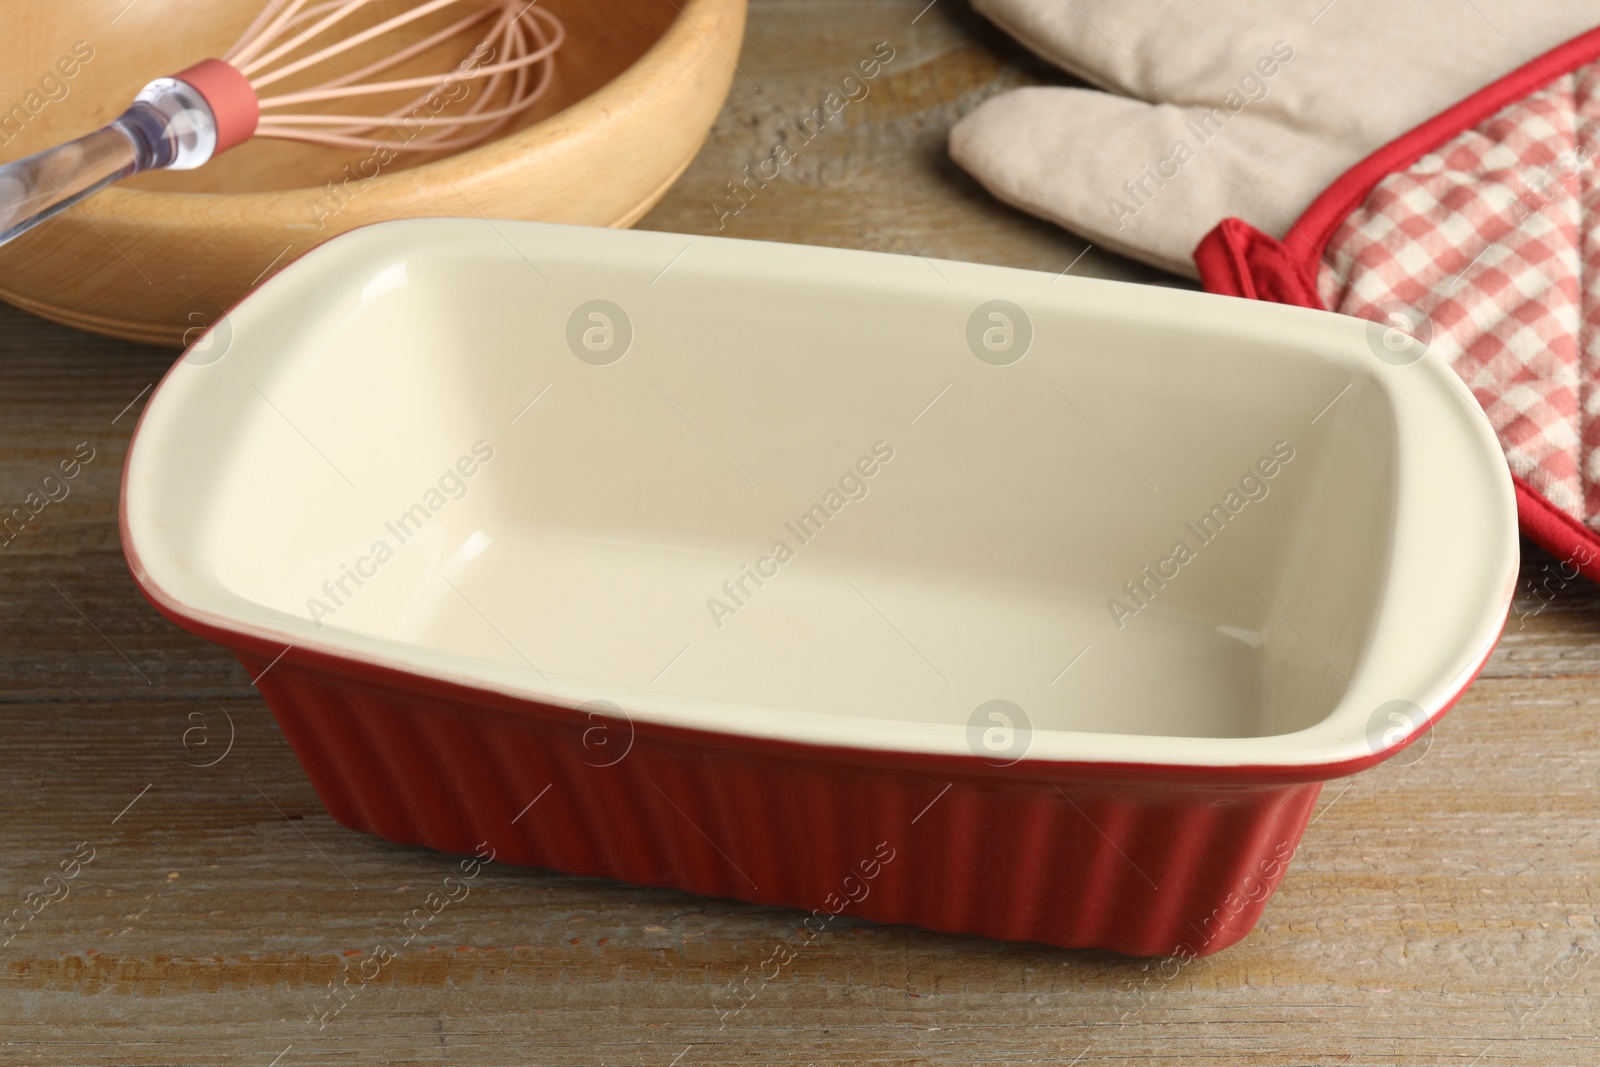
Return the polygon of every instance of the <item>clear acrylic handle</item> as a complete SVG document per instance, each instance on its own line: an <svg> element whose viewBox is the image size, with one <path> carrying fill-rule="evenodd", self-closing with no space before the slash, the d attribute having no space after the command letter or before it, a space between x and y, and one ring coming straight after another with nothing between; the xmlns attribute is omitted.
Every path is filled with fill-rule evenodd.
<svg viewBox="0 0 1600 1067"><path fill-rule="evenodd" d="M84 198L140 169L135 145L113 123L81 138L0 167L0 243L7 242Z"/></svg>
<svg viewBox="0 0 1600 1067"><path fill-rule="evenodd" d="M112 183L139 172L159 168L190 169L210 159L217 144L217 126L211 110L199 93L182 81L166 78L151 83L141 92L133 105L113 122L88 135L0 167L0 245L7 242Z"/></svg>

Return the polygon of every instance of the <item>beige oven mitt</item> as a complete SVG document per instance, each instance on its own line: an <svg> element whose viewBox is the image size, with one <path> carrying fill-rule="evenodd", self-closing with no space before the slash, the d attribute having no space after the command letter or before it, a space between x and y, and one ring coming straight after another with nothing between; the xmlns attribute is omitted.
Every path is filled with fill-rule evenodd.
<svg viewBox="0 0 1600 1067"><path fill-rule="evenodd" d="M1061 225L1101 247L1179 274L1196 277L1192 253L1203 236L1224 217L1237 216L1279 239L1318 194L1356 161L1476 90L1600 21L1600 7L1591 0L982 0L972 0L977 9L1036 53L1101 90L1035 86L994 96L961 120L949 135L951 156L999 199Z"/></svg>

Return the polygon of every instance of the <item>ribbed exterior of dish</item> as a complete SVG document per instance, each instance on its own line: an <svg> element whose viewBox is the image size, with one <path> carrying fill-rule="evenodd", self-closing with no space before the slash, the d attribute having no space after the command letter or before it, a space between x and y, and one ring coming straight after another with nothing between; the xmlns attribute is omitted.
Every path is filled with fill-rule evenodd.
<svg viewBox="0 0 1600 1067"><path fill-rule="evenodd" d="M1093 781L1017 767L998 772L975 759L965 774L908 754L855 753L777 745L585 717L582 713L529 703L519 708L439 698L395 685L280 664L241 654L329 812L345 826L462 855L492 847L495 860L803 909L806 929L821 930L845 915L942 931L1148 955L1206 955L1247 935L1287 867L1321 786L1150 780Z"/></svg>

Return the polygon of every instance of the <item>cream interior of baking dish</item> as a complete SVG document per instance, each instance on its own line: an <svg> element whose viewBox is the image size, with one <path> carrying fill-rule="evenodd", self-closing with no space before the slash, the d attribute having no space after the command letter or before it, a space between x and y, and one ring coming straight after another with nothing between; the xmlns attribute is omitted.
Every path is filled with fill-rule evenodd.
<svg viewBox="0 0 1600 1067"><path fill-rule="evenodd" d="M1470 397L1432 357L1404 366L1377 358L1365 325L1327 315L1180 292L921 259L692 237L463 220L388 223L335 241L271 280L169 376L149 406L129 470L127 521L136 567L177 610L235 628L566 704L609 698L632 714L796 739L965 752L975 711L995 699L1022 710L1035 756L1170 762L1298 762L1364 754L1369 712L1395 698L1435 710L1484 655L1503 617L1515 571L1515 522L1504 466Z"/></svg>

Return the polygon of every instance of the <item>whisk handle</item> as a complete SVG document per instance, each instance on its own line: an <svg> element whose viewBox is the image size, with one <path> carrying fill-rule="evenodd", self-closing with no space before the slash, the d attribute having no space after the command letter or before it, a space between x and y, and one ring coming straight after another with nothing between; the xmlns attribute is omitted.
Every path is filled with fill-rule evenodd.
<svg viewBox="0 0 1600 1067"><path fill-rule="evenodd" d="M0 244L9 241L95 192L140 170L136 145L113 123L85 136L0 167Z"/></svg>
<svg viewBox="0 0 1600 1067"><path fill-rule="evenodd" d="M222 61L208 60L173 77L152 81L120 117L88 135L0 167L0 245L7 242L112 183L147 169L192 169L250 136L256 121L254 97L243 77ZM243 96L235 80L243 85Z"/></svg>

